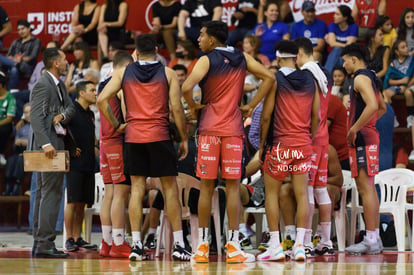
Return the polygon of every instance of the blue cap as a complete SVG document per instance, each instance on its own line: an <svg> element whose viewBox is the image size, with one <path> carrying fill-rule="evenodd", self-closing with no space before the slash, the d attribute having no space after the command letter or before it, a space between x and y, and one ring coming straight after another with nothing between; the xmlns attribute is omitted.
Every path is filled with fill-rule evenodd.
<svg viewBox="0 0 414 275"><path fill-rule="evenodd" d="M315 11L315 4L311 1L304 1L302 5L302 11Z"/></svg>

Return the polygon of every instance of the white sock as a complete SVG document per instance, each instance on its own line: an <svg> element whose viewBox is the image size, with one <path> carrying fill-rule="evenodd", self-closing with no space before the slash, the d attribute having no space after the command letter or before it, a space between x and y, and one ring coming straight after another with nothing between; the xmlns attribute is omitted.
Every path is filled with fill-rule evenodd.
<svg viewBox="0 0 414 275"><path fill-rule="evenodd" d="M380 240L380 233L379 228L375 228L375 232L378 240L379 238Z"/></svg>
<svg viewBox="0 0 414 275"><path fill-rule="evenodd" d="M312 229L303 229L305 230L304 233L304 237L303 242L304 244L308 244L308 243L312 242ZM298 229L297 227L297 233L298 231L299 227Z"/></svg>
<svg viewBox="0 0 414 275"><path fill-rule="evenodd" d="M155 236L156 230L158 228L149 228L147 235L154 234Z"/></svg>
<svg viewBox="0 0 414 275"><path fill-rule="evenodd" d="M245 223L241 223L240 225L239 223L239 230L243 235L247 236L247 228Z"/></svg>
<svg viewBox="0 0 414 275"><path fill-rule="evenodd" d="M305 233L307 229L303 228L297 228L296 230L297 234L296 235L295 246L299 244L304 244Z"/></svg>
<svg viewBox="0 0 414 275"><path fill-rule="evenodd" d="M322 235L322 231L321 224L318 224L317 226L316 235L317 233L320 237Z"/></svg>
<svg viewBox="0 0 414 275"><path fill-rule="evenodd" d="M183 231L181 230L177 231L174 231L173 233L174 243L177 244L183 248L185 247L183 239Z"/></svg>
<svg viewBox="0 0 414 275"><path fill-rule="evenodd" d="M138 231L132 231L132 240L134 245L136 245L140 248L142 248L141 237L141 233Z"/></svg>
<svg viewBox="0 0 414 275"><path fill-rule="evenodd" d="M280 243L280 235L279 231L271 231L273 232L269 232L270 236L269 245L269 247L276 248L277 248Z"/></svg>
<svg viewBox="0 0 414 275"><path fill-rule="evenodd" d="M371 231L367 230L366 232L366 236L369 242L372 244L377 242L377 237L375 229L374 231Z"/></svg>
<svg viewBox="0 0 414 275"><path fill-rule="evenodd" d="M228 230L228 240L231 241L235 242L235 243L239 244L239 230Z"/></svg>
<svg viewBox="0 0 414 275"><path fill-rule="evenodd" d="M112 226L110 225L103 225L101 226L102 230L103 239L108 245L112 245Z"/></svg>
<svg viewBox="0 0 414 275"><path fill-rule="evenodd" d="M331 226L331 222L322 222L320 223L321 231L321 241L326 242L330 240Z"/></svg>
<svg viewBox="0 0 414 275"><path fill-rule="evenodd" d="M289 225L285 226L285 236L289 235L291 239L291 240L295 240L296 238L296 226L294 225Z"/></svg>
<svg viewBox="0 0 414 275"><path fill-rule="evenodd" d="M115 245L117 246L121 245L124 241L124 229L122 228L120 229L113 229L113 240Z"/></svg>
<svg viewBox="0 0 414 275"><path fill-rule="evenodd" d="M204 242L207 242L208 244L208 228L199 228L198 244L200 244Z"/></svg>

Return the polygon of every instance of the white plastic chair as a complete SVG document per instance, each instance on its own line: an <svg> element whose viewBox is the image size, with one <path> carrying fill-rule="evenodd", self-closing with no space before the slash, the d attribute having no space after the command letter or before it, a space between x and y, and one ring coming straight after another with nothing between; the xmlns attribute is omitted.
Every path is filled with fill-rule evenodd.
<svg viewBox="0 0 414 275"><path fill-rule="evenodd" d="M84 214L85 226L85 241L87 242L91 242L92 221L93 215L99 215L100 213L101 204L103 200L104 196L104 191L105 187L102 176L100 173L95 173L95 189L94 204L89 208L85 208Z"/></svg>
<svg viewBox="0 0 414 275"><path fill-rule="evenodd" d="M267 222L266 218L266 214L265 207L249 207L247 208L246 208L245 212L253 215L255 220L256 226L255 230L256 238L256 248L259 245L262 238L263 228L266 228ZM264 227L263 224L264 223L266 224Z"/></svg>

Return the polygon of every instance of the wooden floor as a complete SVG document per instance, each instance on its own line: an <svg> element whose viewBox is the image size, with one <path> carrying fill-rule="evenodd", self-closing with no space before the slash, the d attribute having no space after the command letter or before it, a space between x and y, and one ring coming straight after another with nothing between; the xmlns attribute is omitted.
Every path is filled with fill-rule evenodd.
<svg viewBox="0 0 414 275"><path fill-rule="evenodd" d="M287 260L283 262L260 262L245 264L226 264L223 258L211 257L212 261L208 264L192 264L188 262L175 262L168 259L162 259L155 258L153 253L150 253L150 260L141 262L131 262L127 259L100 258L97 252L80 252L72 253L68 259L39 259L30 257L30 249L26 248L18 249L0 248L0 274L114 274L118 275L129 274L195 274L199 275L210 274L232 274L236 275L251 274L338 274L349 274L353 275L362 274L376 275L383 274L414 274L413 253L406 253L386 252L380 255L358 256L352 256L339 253L335 256L327 257L316 257L303 262L298 262Z"/></svg>

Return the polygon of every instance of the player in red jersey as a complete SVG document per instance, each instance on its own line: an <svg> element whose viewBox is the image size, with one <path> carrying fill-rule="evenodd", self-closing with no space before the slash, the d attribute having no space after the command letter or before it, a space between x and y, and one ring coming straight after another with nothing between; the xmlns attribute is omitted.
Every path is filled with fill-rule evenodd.
<svg viewBox="0 0 414 275"><path fill-rule="evenodd" d="M381 240L379 236L379 205L378 198L374 182L374 176L378 173L379 167L379 157L378 153L379 143L379 134L375 127L376 121L386 110L386 106L381 96L377 82L378 80L374 72L366 69L365 59L368 55L368 51L366 47L355 43L344 48L342 54L344 62L343 66L350 75L354 75L354 79L353 84L350 90L350 104L348 122L348 130L347 139L350 149L350 153L349 157L352 177L355 179L359 193L362 199L367 234L362 242L346 248L346 253L357 254L377 254L382 252Z"/></svg>
<svg viewBox="0 0 414 275"><path fill-rule="evenodd" d="M320 255L333 255L334 251L332 243L330 239L331 225L331 201L327 189L328 154L329 148L329 138L327 122L328 105L330 94L330 89L333 85L328 85L329 76L325 69L313 59L313 50L311 41L306 38L297 38L294 43L298 46L297 65L303 70L309 70L312 74L317 84L316 88L320 99L320 122L318 130L312 141L312 145L313 153L311 158L312 164L309 174L308 186L309 204L309 210L307 224L307 229L304 242L305 246L305 250L309 256L313 256L314 250L312 239L312 223L315 201L317 202L319 210L319 224L321 227L321 240L315 250Z"/></svg>
<svg viewBox="0 0 414 275"><path fill-rule="evenodd" d="M239 245L239 231L240 192L239 187L241 174L243 123L242 112L249 116L253 109L270 89L274 82L274 78L270 72L250 56L232 47L228 47L224 45L228 35L228 29L224 22L212 21L206 23L200 32L199 43L201 50L207 54L199 59L192 72L182 86L183 95L192 113L197 117L196 113L200 110L197 170L197 174L201 179L200 199L198 204L199 224L199 244L193 260L197 262L208 262L209 247L208 242L208 227L211 205L211 198L215 187L214 182L217 177L220 166L222 178L226 180L227 211L229 223L229 231L227 247L227 263L250 262L255 260L254 256L243 252ZM238 108L242 98L244 81L246 70L263 80L262 84L257 94L248 105L243 106L242 111ZM192 98L192 89L199 82L202 92L202 104L196 104Z"/></svg>
<svg viewBox="0 0 414 275"><path fill-rule="evenodd" d="M174 240L174 246L171 257L176 260L190 260L190 254L184 246L183 235L181 225L181 209L179 203L176 179L177 173L177 157L168 131L169 123L169 107L170 105L179 132L182 140L179 147L180 159L186 158L188 150L187 137L185 131L185 118L180 99L180 90L176 74L172 69L164 67L160 62L155 61L156 53L156 42L153 36L144 33L136 38L136 49L138 56L138 61L131 64L125 68L114 72L111 80L98 98L99 108L115 129L120 132L125 131L125 172L131 176L131 194L129 206L129 214L131 225L133 243L129 257L131 261L142 260L145 256L140 234L142 217L142 201L145 191L146 177L160 177L166 204L166 214L173 228ZM107 102L122 88L125 100L126 110L126 123L122 123L113 115L111 107Z"/></svg>
<svg viewBox="0 0 414 275"><path fill-rule="evenodd" d="M265 172L265 205L270 233L269 249L258 257L259 260L279 260L284 258L282 247L279 243L279 232L278 228L279 218L279 195L282 182L290 173L292 182L297 203L297 213L296 217L297 225L296 241L292 251L292 260L305 260L304 239L309 203L306 178L310 168L310 158L312 154L312 138L316 133L319 126L319 109L320 103L319 94L315 88L315 82L311 72L307 70L296 70L295 59L299 50L293 41L282 41L275 44L277 60L281 68L276 74L277 86L272 89L265 100L262 115L260 149L261 154L266 153L263 168ZM269 148L265 151L265 142Z"/></svg>

